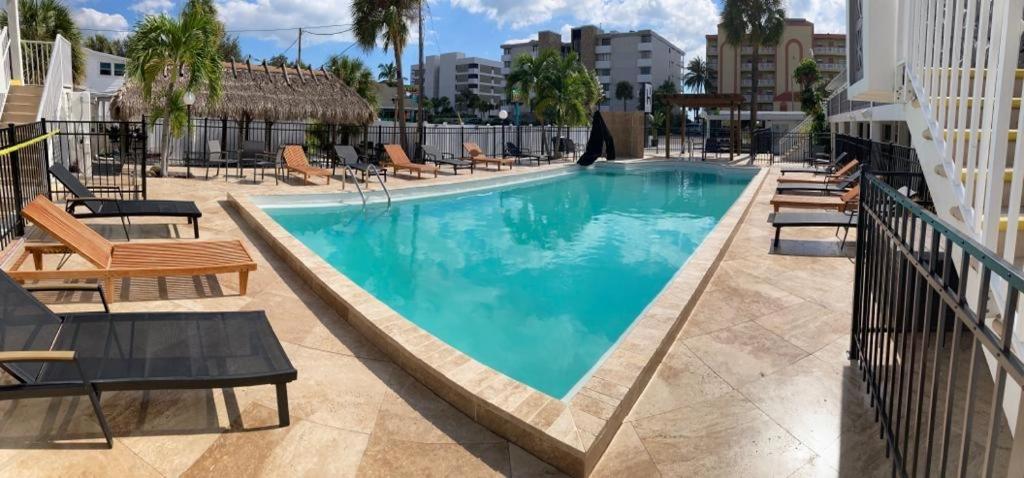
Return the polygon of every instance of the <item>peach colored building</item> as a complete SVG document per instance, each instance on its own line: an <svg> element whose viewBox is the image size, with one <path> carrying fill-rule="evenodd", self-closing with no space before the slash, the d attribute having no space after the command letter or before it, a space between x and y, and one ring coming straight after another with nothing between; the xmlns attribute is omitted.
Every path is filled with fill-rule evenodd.
<svg viewBox="0 0 1024 478"><path fill-rule="evenodd" d="M824 77L827 82L846 68L846 34L815 33L814 24L804 19L787 19L783 38L776 47L761 48L759 55L757 97L760 111L799 111L799 95L800 87L793 77L793 71L805 57L815 58ZM726 42L723 27L719 25L717 35L706 35L706 51L708 67L715 72L718 93L741 93L750 100L752 93L752 48L746 45L738 49Z"/></svg>

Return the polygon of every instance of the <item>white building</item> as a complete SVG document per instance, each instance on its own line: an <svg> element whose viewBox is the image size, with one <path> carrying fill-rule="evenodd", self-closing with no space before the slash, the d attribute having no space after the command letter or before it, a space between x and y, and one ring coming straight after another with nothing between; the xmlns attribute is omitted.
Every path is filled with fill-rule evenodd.
<svg viewBox="0 0 1024 478"><path fill-rule="evenodd" d="M443 97L448 97L453 107L460 92L467 91L475 93L490 104L502 104L505 96L505 80L502 70L502 65L499 61L476 57L466 57L462 52L452 52L439 55L427 56L425 60L424 92L427 98L435 99ZM412 65L412 84L418 84L420 72L420 65Z"/></svg>
<svg viewBox="0 0 1024 478"><path fill-rule="evenodd" d="M89 49L83 48L86 57L85 80L84 88L89 92L92 99L92 118L98 120L109 120L109 102L114 93L121 88L124 81L126 58Z"/></svg>

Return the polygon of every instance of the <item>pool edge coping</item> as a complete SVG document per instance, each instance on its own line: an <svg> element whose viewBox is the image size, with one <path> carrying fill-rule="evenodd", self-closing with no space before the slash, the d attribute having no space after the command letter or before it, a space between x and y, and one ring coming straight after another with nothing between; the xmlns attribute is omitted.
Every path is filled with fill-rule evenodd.
<svg viewBox="0 0 1024 478"><path fill-rule="evenodd" d="M482 364L420 328L365 291L280 226L246 194L227 194L227 199L252 229L338 314L410 374L470 418L574 477L589 475L675 341L734 238L767 176L768 168L760 169L696 250L622 336L607 356L565 401L541 393Z"/></svg>

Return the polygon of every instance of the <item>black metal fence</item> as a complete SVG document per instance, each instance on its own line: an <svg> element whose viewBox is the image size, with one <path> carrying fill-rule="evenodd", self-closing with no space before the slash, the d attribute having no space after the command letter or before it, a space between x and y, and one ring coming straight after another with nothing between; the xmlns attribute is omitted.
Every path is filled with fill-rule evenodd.
<svg viewBox="0 0 1024 478"><path fill-rule="evenodd" d="M47 153L46 142L42 141L0 156L0 249L4 248L15 238L24 234L25 224L19 211L38 194L48 194ZM37 137L43 134L43 126L40 122L16 126L10 125L0 133L0 148L5 148Z"/></svg>
<svg viewBox="0 0 1024 478"><path fill-rule="evenodd" d="M831 150L831 135L827 133L821 134L790 132L776 132L766 129L756 131L753 136L754 148L755 152L753 163L761 165L771 165L777 163L807 163L811 161L819 154L829 154ZM749 152L748 148L743 152Z"/></svg>
<svg viewBox="0 0 1024 478"><path fill-rule="evenodd" d="M861 192L850 357L858 363L892 462L894 476L1024 476L1024 401L1020 400L1024 379L1024 366L1014 338L1024 280L1021 271L935 216L877 176L868 173Z"/></svg>
<svg viewBox="0 0 1024 478"><path fill-rule="evenodd" d="M49 142L53 163L64 164L85 186L103 186L95 192L99 197L115 197L129 199L146 199L147 137L143 122L89 121L45 121L39 124L44 131L59 131ZM54 199L64 199L67 193L60 183L51 180L50 193Z"/></svg>
<svg viewBox="0 0 1024 478"><path fill-rule="evenodd" d="M849 158L857 159L873 173L884 178L886 182L914 199L920 204L930 205L932 201L915 149L890 143L883 143L846 135L836 135L835 140L836 156L846 153Z"/></svg>

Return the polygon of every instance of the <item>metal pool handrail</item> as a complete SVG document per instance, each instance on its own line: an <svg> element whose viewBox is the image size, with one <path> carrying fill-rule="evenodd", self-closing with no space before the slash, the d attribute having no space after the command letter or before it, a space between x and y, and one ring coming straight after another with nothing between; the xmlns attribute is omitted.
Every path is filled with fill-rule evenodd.
<svg viewBox="0 0 1024 478"><path fill-rule="evenodd" d="M387 207L390 207L391 203L391 197L389 192L381 176L377 167L372 164L368 166L368 170L372 169L373 174L375 175L385 194L387 198ZM365 200L364 203L365 206Z"/></svg>
<svg viewBox="0 0 1024 478"><path fill-rule="evenodd" d="M351 177L354 184L361 198L364 209L366 204L366 198L359 184L358 178L356 177L352 168L346 165L344 168L344 177L346 178ZM345 190L346 181L342 180L342 189Z"/></svg>

